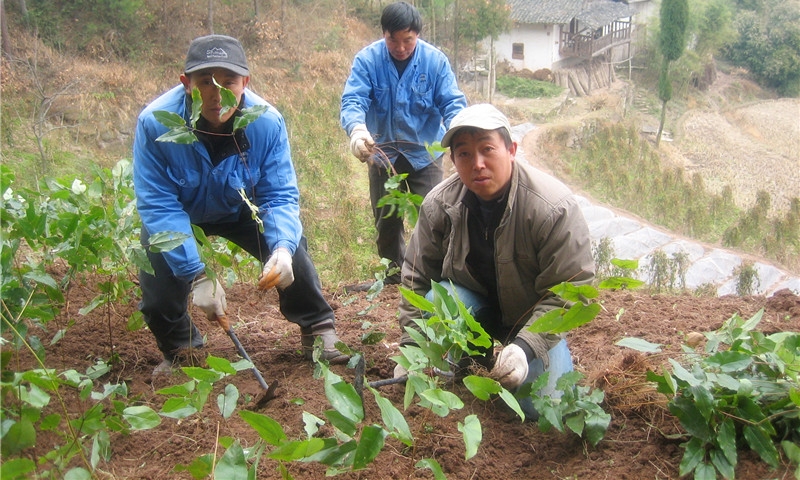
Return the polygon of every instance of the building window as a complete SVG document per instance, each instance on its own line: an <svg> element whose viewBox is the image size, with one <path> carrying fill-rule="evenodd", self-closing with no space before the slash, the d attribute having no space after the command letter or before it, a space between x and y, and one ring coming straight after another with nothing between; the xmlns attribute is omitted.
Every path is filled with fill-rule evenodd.
<svg viewBox="0 0 800 480"><path fill-rule="evenodd" d="M512 44L512 59L518 59L520 60L524 59L524 44L522 43L516 43Z"/></svg>

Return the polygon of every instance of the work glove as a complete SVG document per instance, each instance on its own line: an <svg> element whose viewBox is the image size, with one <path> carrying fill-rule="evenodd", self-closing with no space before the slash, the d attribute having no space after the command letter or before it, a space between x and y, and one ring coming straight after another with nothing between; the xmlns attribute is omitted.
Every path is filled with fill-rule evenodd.
<svg viewBox="0 0 800 480"><path fill-rule="evenodd" d="M225 317L227 306L225 293L223 288L218 280L212 280L203 274L202 276L194 281L192 287L193 303L204 312L209 320L219 322L220 318Z"/></svg>
<svg viewBox="0 0 800 480"><path fill-rule="evenodd" d="M408 375L408 370L400 364L396 364L396 365L393 372L393 378L400 378Z"/></svg>
<svg viewBox="0 0 800 480"><path fill-rule="evenodd" d="M288 287L293 283L294 279L292 264L292 256L288 249L284 247L278 247L273 253L265 265L260 279L258 285L258 290L267 290L273 287L277 287L278 289L282 290Z"/></svg>
<svg viewBox="0 0 800 480"><path fill-rule="evenodd" d="M528 361L525 352L517 345L512 343L503 348L500 352L497 358L494 366L490 372L489 376L499 382L505 389L513 389L521 385L528 375Z"/></svg>
<svg viewBox="0 0 800 480"><path fill-rule="evenodd" d="M365 124L358 124L352 129L350 136L350 148L353 155L363 162L367 162L372 155L375 143Z"/></svg>

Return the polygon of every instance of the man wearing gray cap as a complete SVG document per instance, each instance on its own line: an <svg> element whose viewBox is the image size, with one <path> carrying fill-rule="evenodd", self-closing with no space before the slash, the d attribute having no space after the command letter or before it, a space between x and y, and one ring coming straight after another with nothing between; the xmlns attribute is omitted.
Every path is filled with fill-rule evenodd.
<svg viewBox="0 0 800 480"><path fill-rule="evenodd" d="M322 358L332 363L344 363L348 357L337 350L333 310L323 296L317 272L308 254L299 214L299 193L284 119L278 111L248 88L250 73L243 47L237 39L222 35L210 35L194 39L189 47L180 84L153 101L139 115L133 148L134 185L142 227L141 243L147 247L151 235L161 232L179 232L190 236L180 246L165 252L147 251L154 275L142 270L139 277L142 294L140 309L165 358L153 373L170 373L180 350L203 347L203 338L188 313L188 296L212 321L225 319L227 306L224 289L218 280L208 277L193 234L192 225L199 227L208 236L223 236L264 263L258 289L277 288L281 313L290 321L300 325L303 351L311 359L314 340L321 336L323 345ZM156 140L169 130L155 118L155 112L168 112L180 115L199 141L188 144ZM263 105L263 113L243 128L234 128L235 121L242 116L242 110ZM223 109L222 86L235 96L238 108ZM193 112L197 110L193 92L202 100L197 121L193 124ZM257 219L253 217L251 206L257 207Z"/></svg>
<svg viewBox="0 0 800 480"><path fill-rule="evenodd" d="M548 384L539 394L555 395L555 382L562 374L572 370L572 358L563 336L534 334L526 328L547 311L565 306L566 302L549 292L549 288L566 281L579 285L592 283L595 270L588 227L575 197L561 182L523 162L514 161L518 145L512 140L509 120L491 104L481 104L468 107L455 116L441 142L443 147L449 147L456 173L435 187L425 198L407 250L402 270L402 285L432 300L431 281L439 282L471 309L474 317L502 348L496 356L490 349L483 356L471 357L448 374L457 377L464 375L473 360L491 371L489 375L510 390L531 382L545 371L550 372ZM400 306L401 345L414 344L405 327L417 328L412 319L421 317L421 312L404 298ZM531 401L521 400L522 409L530 417L537 417ZM394 372L396 377L408 373L398 364Z"/></svg>

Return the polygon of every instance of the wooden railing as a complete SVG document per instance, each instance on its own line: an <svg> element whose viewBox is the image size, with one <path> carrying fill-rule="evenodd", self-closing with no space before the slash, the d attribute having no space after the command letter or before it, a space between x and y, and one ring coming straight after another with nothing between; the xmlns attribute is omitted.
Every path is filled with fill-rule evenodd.
<svg viewBox="0 0 800 480"><path fill-rule="evenodd" d="M561 39L559 51L562 57L577 57L589 59L598 55L615 46L630 42L631 38L631 23L623 21L614 21L608 26L600 30L607 33L598 34L597 32L587 33L579 33L561 32Z"/></svg>

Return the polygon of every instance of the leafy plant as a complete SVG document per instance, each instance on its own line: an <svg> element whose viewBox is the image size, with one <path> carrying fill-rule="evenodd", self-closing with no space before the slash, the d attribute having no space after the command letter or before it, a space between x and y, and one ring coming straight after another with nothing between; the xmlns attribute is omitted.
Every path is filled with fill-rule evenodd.
<svg viewBox="0 0 800 480"><path fill-rule="evenodd" d="M679 471L680 476L694 473L695 478L716 478L717 473L726 478L734 478L738 457L738 450L746 445L758 454L763 461L775 469L779 464L780 456L776 443L780 442L785 454L794 461L798 459L796 446L800 440L800 333L783 332L767 335L755 330L764 315L762 310L747 320L735 314L716 331L707 333L705 347L700 352L684 344L685 360L680 362L670 358L671 372L665 366L660 373L649 371L646 378L656 384L658 391L669 398L668 406L686 432L687 441L682 444L684 452ZM643 345L628 341L627 346L644 352ZM800 475L800 466L795 474Z"/></svg>

